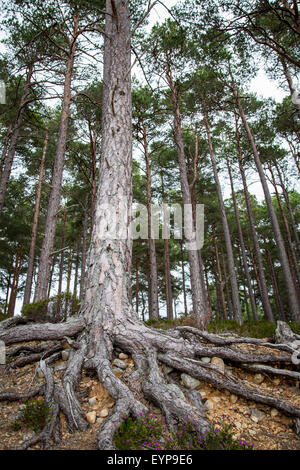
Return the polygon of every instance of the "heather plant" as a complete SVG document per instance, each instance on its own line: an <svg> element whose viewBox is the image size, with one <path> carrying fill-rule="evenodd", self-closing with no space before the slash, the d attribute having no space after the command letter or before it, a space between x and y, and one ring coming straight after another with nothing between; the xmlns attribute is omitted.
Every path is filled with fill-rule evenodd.
<svg viewBox="0 0 300 470"><path fill-rule="evenodd" d="M42 397L38 396L32 398L19 401L22 407L21 415L18 422L24 424L28 428L35 432L44 427L52 418L53 413L49 403Z"/></svg>
<svg viewBox="0 0 300 470"><path fill-rule="evenodd" d="M233 428L228 416L224 416L221 422L211 423L210 429L201 435L197 431L191 421L187 418L183 421L177 424L175 431L169 432L166 427L164 418L154 415L148 415L143 411L140 418L137 420L124 415L123 422L115 434L115 444L117 449L122 450L248 450L253 448L249 442L243 441L239 441L234 438Z"/></svg>

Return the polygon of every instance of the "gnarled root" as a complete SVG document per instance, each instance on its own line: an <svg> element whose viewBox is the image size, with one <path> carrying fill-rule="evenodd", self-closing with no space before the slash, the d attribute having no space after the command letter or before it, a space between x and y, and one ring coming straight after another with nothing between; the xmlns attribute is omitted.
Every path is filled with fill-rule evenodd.
<svg viewBox="0 0 300 470"><path fill-rule="evenodd" d="M59 352L52 349L52 354L47 359L39 357L41 369L45 377L45 384L27 394L20 395L9 393L0 393L0 400L11 400L43 394L50 403L53 411L53 418L39 434L23 444L20 448L25 449L40 442L43 448L49 448L59 440L60 413L65 414L70 431L87 430L88 424L76 394L80 382L83 368L95 371L100 382L116 401L114 409L101 426L97 438L98 448L104 450L114 450L114 434L127 414L137 419L147 408L147 402L152 402L161 409L170 430L179 422L188 418L200 433L207 431L209 426L200 393L195 390L183 389L185 400L167 383L166 377L160 370L159 363L165 364L180 372L184 372L195 378L250 400L271 406L290 416L295 417L298 424L300 416L300 409L276 397L262 393L254 387L239 380L226 372L222 372L212 365L199 361L200 356L220 357L234 365L251 370L286 376L291 380L300 378L297 366L291 361L292 353L290 346L273 344L247 338L233 338L211 335L193 328L185 327L167 331L148 328L137 320L120 323L104 330L98 325L85 325L83 320L78 319L64 324L52 324L33 325L31 334L27 325L0 329L0 338L4 338L11 344L25 340L44 339L58 340L66 336L71 337L81 333L76 343L76 348L71 349L67 367L60 383L55 381L50 364L57 359ZM116 376L112 369L113 350L117 347L132 355L135 369L127 381ZM46 353L34 347L26 352L38 355ZM256 348L255 352L238 348L245 344ZM14 356L26 349L14 348ZM297 370L295 371L284 369L284 363ZM280 370L267 364L281 364ZM13 340L13 331L16 335L17 341ZM48 355L51 348L46 350Z"/></svg>

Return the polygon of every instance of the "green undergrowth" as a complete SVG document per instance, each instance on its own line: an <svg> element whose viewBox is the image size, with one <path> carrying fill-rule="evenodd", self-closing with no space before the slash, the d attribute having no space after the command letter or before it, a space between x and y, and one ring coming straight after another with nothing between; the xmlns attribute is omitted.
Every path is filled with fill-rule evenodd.
<svg viewBox="0 0 300 470"><path fill-rule="evenodd" d="M152 414L147 415L144 409L138 420L128 416L124 416L122 424L115 433L115 445L118 450L246 450L253 449L253 445L249 442L236 440L233 436L232 425L228 416L223 416L222 421L214 423L211 423L209 431L199 434L195 429L188 417L183 421L176 424L174 433L167 430L165 419L166 418Z"/></svg>
<svg viewBox="0 0 300 470"><path fill-rule="evenodd" d="M223 321L213 321L209 323L208 332L213 333L220 333L231 332L243 336L257 338L270 338L274 337L276 328L276 323L272 323L264 320L254 321L246 321L240 326L235 320L225 320ZM159 319L161 320L148 320L146 324L155 328L166 329L173 328L177 326L195 326L195 322L191 316L186 317L182 316L181 318L173 320ZM288 322L288 323L294 333L300 334L300 323L294 322Z"/></svg>
<svg viewBox="0 0 300 470"><path fill-rule="evenodd" d="M36 432L44 428L47 423L51 421L53 412L50 405L44 398L45 397L37 396L27 399L19 400L21 410L21 414L19 418L11 423L11 425L7 428L11 428L14 431L18 431L24 427L33 431Z"/></svg>
<svg viewBox="0 0 300 470"><path fill-rule="evenodd" d="M79 310L80 306L80 301L72 296L70 293L62 293L53 297L42 300L43 301L27 304L25 304L22 309L22 315L26 317L36 321L40 321L47 317L49 313L48 310L50 301L52 303L53 317L59 321L65 320L69 316L76 314Z"/></svg>

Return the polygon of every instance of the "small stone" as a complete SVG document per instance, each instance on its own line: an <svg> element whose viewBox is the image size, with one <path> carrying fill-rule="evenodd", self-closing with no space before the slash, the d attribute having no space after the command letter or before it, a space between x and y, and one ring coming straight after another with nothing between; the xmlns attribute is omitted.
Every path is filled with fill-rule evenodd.
<svg viewBox="0 0 300 470"><path fill-rule="evenodd" d="M108 416L109 412L107 408L105 408L101 410L100 415L99 413L100 418L106 418Z"/></svg>
<svg viewBox="0 0 300 470"><path fill-rule="evenodd" d="M234 424L236 428L241 429L242 428L242 424L239 422L235 422Z"/></svg>
<svg viewBox="0 0 300 470"><path fill-rule="evenodd" d="M256 423L258 423L258 419L254 416L251 416L251 420Z"/></svg>
<svg viewBox="0 0 300 470"><path fill-rule="evenodd" d="M200 385L200 381L188 375L189 374L182 373L181 376L181 378L185 387L189 388L189 389L193 390L199 386Z"/></svg>
<svg viewBox="0 0 300 470"><path fill-rule="evenodd" d="M277 416L278 416L279 413L277 409L273 408L272 407L271 413L270 413L273 418Z"/></svg>
<svg viewBox="0 0 300 470"><path fill-rule="evenodd" d="M119 359L121 360L125 360L128 359L129 356L128 355L124 353L120 353L119 355Z"/></svg>
<svg viewBox="0 0 300 470"><path fill-rule="evenodd" d="M222 400L218 397L211 397L211 399L216 403L218 403Z"/></svg>
<svg viewBox="0 0 300 470"><path fill-rule="evenodd" d="M224 362L221 358L217 357L213 357L211 360L211 364L215 366L216 366L216 368L220 370L220 372L224 373L225 371L225 366Z"/></svg>
<svg viewBox="0 0 300 470"><path fill-rule="evenodd" d="M117 367L113 367L112 370L113 373L118 375L122 374L121 375L125 372L123 370Z"/></svg>
<svg viewBox="0 0 300 470"><path fill-rule="evenodd" d="M167 384L167 387L173 391L177 396L179 398L183 400L185 400L185 397L183 393L179 387L175 384Z"/></svg>
<svg viewBox="0 0 300 470"><path fill-rule="evenodd" d="M96 416L96 411L93 411L86 414L87 421L91 424L95 424L97 415Z"/></svg>
<svg viewBox="0 0 300 470"><path fill-rule="evenodd" d="M173 371L174 370L173 368L168 366L164 364L163 364L162 368L162 372L167 375Z"/></svg>
<svg viewBox="0 0 300 470"><path fill-rule="evenodd" d="M230 401L233 405L234 404L238 401L238 397L236 395L232 394L230 396Z"/></svg>
<svg viewBox="0 0 300 470"><path fill-rule="evenodd" d="M249 431L248 431L250 435L256 435L257 434L255 430L250 429Z"/></svg>
<svg viewBox="0 0 300 470"><path fill-rule="evenodd" d="M98 425L99 423L100 425L106 420L103 418L97 418L97 421L96 421Z"/></svg>
<svg viewBox="0 0 300 470"><path fill-rule="evenodd" d="M300 389L297 387L293 386L292 388L291 386L291 390L294 394L299 395L300 395Z"/></svg>
<svg viewBox="0 0 300 470"><path fill-rule="evenodd" d="M125 362L119 359L115 359L113 362L113 365L120 369L121 369L125 370L128 366L129 365Z"/></svg>
<svg viewBox="0 0 300 470"><path fill-rule="evenodd" d="M89 399L89 404L92 406L97 404L97 397L93 397Z"/></svg>
<svg viewBox="0 0 300 470"><path fill-rule="evenodd" d="M256 408L252 408L251 413L251 420L253 417L257 419L258 420L253 422L256 422L263 419L265 416L265 414L261 411Z"/></svg>
<svg viewBox="0 0 300 470"><path fill-rule="evenodd" d="M107 408L112 409L114 407L115 403L114 402L110 402L107 406Z"/></svg>
<svg viewBox="0 0 300 470"><path fill-rule="evenodd" d="M208 363L207 364L211 362L211 358L209 357L201 357L200 361L204 363Z"/></svg>
<svg viewBox="0 0 300 470"><path fill-rule="evenodd" d="M259 374L255 374L254 377L254 379L253 379L256 384L260 384L264 381L264 377L263 375L258 373Z"/></svg>
<svg viewBox="0 0 300 470"><path fill-rule="evenodd" d="M279 384L280 386L280 379L278 378L274 378L273 380L273 384L278 386Z"/></svg>
<svg viewBox="0 0 300 470"><path fill-rule="evenodd" d="M198 392L200 393L202 398L205 398L206 397L206 393L207 392L203 391Z"/></svg>
<svg viewBox="0 0 300 470"><path fill-rule="evenodd" d="M69 350L63 350L61 353L62 360L64 361L68 361L70 352Z"/></svg>
<svg viewBox="0 0 300 470"><path fill-rule="evenodd" d="M210 400L206 400L206 402L204 404L204 408L207 410L212 410L214 407L214 405L212 401Z"/></svg>

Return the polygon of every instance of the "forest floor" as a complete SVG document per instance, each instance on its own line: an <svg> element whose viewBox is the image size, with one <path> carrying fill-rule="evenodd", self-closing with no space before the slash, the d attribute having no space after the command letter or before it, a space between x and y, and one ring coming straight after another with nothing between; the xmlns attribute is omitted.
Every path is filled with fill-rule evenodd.
<svg viewBox="0 0 300 470"><path fill-rule="evenodd" d="M196 389L200 392L207 411L207 417L212 422L221 422L223 415L229 416L232 423L235 439L248 441L257 450L300 450L300 437L292 430L292 419L269 406L258 404L231 394L226 391L217 389L207 383L200 383ZM95 377L89 376L84 371L79 387L78 394L84 412L90 416L95 423L90 425L89 429L83 432L69 433L65 419L61 416L61 444L54 446L58 450L97 450L97 431L114 407L114 400L107 392ZM227 373L231 374L245 384L258 391L264 392L282 399L296 407L300 408L300 393L299 382L291 379L252 373L226 363L225 367ZM10 450L19 446L32 435L32 431L23 427L18 430L14 430L12 425L20 410L20 403L5 401L0 403L0 450ZM0 392L6 391L23 393L42 384L45 380L36 374L37 364L23 366L19 369L12 369L8 372L5 368L0 366ZM115 372L123 380L127 381L128 377L134 368L133 360L130 357L123 359L127 367L125 371L120 370ZM55 380L59 382L66 364L62 359L53 364ZM178 384L184 393L185 389L180 375L174 370L168 373L171 381ZM162 416L160 410L145 402L151 412ZM244 345L241 347L260 348L260 346L248 346ZM121 351L117 351L115 356L117 359ZM39 445L35 445L32 449L40 449Z"/></svg>

